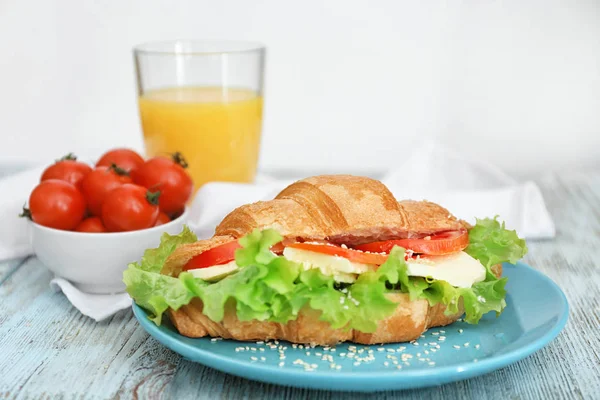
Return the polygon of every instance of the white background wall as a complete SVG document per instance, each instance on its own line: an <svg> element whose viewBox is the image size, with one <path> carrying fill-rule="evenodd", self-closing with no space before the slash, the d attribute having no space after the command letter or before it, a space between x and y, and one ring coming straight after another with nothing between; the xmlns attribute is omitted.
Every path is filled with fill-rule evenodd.
<svg viewBox="0 0 600 400"><path fill-rule="evenodd" d="M393 165L407 150L406 142L433 135L471 156L489 159L515 175L530 176L551 169L600 166L600 1L472 1L468 2L366 1L189 0L163 1L0 0L0 162L51 160L69 150L91 157L116 144L141 148L130 47L142 41L177 38L243 39L263 41L268 47L266 106L261 164L263 168L379 170Z"/></svg>

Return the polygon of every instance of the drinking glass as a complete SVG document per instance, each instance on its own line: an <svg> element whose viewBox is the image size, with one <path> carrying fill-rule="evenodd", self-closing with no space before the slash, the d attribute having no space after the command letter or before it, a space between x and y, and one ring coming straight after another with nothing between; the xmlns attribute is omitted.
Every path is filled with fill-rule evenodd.
<svg viewBox="0 0 600 400"><path fill-rule="evenodd" d="M137 80L139 111L147 156L165 155L180 152L185 158L196 189L211 181L249 182L254 180L258 162L262 122L265 49L261 44L249 42L215 41L165 41L142 44L133 48Z"/></svg>

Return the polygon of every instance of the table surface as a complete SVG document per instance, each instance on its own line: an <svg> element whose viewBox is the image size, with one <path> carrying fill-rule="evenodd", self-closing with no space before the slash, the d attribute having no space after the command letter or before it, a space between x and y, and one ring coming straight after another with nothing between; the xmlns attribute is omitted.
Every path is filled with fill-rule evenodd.
<svg viewBox="0 0 600 400"><path fill-rule="evenodd" d="M298 389L254 382L225 374L199 364L186 361L151 338L138 324L130 310L121 311L106 321L97 323L75 310L62 294L53 292L48 286L52 275L34 256L0 264L0 398L165 398L222 398L307 399L362 398L367 395ZM377 399L402 398L416 399L477 398L535 398L599 398L600 388L600 259L600 171L552 174L538 180L547 204L557 226L557 236L554 240L530 241L526 262L548 275L564 290L571 308L569 321L565 329L550 345L531 356L508 367L483 376L438 387L417 390L375 393L370 396Z"/></svg>

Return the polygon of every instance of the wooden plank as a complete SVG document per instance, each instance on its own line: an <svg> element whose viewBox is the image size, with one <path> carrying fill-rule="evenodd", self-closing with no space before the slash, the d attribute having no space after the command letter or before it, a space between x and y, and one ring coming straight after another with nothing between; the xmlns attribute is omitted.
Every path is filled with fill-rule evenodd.
<svg viewBox="0 0 600 400"><path fill-rule="evenodd" d="M127 309L107 321L98 324L74 310L62 294L52 292L47 286L52 275L35 259L30 259L8 277L0 289L0 372L0 397L35 398L77 397L94 398L154 398L245 399L249 398L282 399L357 399L365 397L359 394L294 389L254 382L228 375L182 359L147 336ZM371 398L380 399L400 398L417 399L475 398L479 399L514 398L595 398L600 391L600 353L597 345L600 340L600 270L597 266L600 255L600 173L579 173L570 175L549 176L539 181L548 206L559 230L555 240L531 241L526 261L548 275L563 288L571 306L570 320L564 332L550 345L525 360L496 372L469 380L427 389L374 394Z"/></svg>
<svg viewBox="0 0 600 400"><path fill-rule="evenodd" d="M19 259L7 260L9 261L0 262L0 285L25 262L27 258L17 258Z"/></svg>

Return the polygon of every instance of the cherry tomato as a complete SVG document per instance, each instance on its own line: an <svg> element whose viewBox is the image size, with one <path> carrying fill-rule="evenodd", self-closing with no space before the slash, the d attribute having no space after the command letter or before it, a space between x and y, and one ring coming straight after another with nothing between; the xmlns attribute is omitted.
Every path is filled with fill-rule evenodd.
<svg viewBox="0 0 600 400"><path fill-rule="evenodd" d="M411 250L416 253L420 253L428 255L443 255L458 252L463 250L469 245L469 238L467 230L460 230L456 231L448 231L417 239L404 239L375 242L357 246L354 248L365 251L389 253L395 245Z"/></svg>
<svg viewBox="0 0 600 400"><path fill-rule="evenodd" d="M358 250L346 248L337 245L326 243L311 243L307 242L305 243L293 243L288 245L288 247L296 248L304 250L342 257L354 262L368 264L382 265L389 256L377 253L368 253Z"/></svg>
<svg viewBox="0 0 600 400"><path fill-rule="evenodd" d="M141 186L133 184L123 184L109 193L102 206L102 219L107 229L112 232L127 231L131 231L149 228L154 226L158 218L160 212L158 206L159 192L153 192Z"/></svg>
<svg viewBox="0 0 600 400"><path fill-rule="evenodd" d="M162 225L171 222L171 218L166 214L164 212L160 212L156 222L154 226L157 226Z"/></svg>
<svg viewBox="0 0 600 400"><path fill-rule="evenodd" d="M73 230L82 220L85 213L86 207L84 198L80 191L73 185L62 180L52 179L48 179L37 185L32 192L29 198L29 209L24 208L22 216L31 218L36 223L51 228L66 230Z"/></svg>
<svg viewBox="0 0 600 400"><path fill-rule="evenodd" d="M78 232L95 233L103 233L108 232L102 221L99 217L90 217L83 220L74 230Z"/></svg>
<svg viewBox="0 0 600 400"><path fill-rule="evenodd" d="M204 268L216 265L223 265L235 259L235 250L242 247L237 240L235 240L221 245L205 251L198 255L193 257L182 269L185 270Z"/></svg>
<svg viewBox="0 0 600 400"><path fill-rule="evenodd" d="M81 184L81 190L87 203L89 211L94 215L100 216L102 212L102 204L108 193L114 189L124 184L133 182L124 170L114 166L108 167L104 166L100 166L91 171L84 179Z"/></svg>
<svg viewBox="0 0 600 400"><path fill-rule="evenodd" d="M77 161L77 157L70 153L68 155L58 160L52 165L45 169L41 177L40 181L44 181L50 179L56 179L68 182L74 185L79 189L81 188L81 183L84 178L92 169L90 166L82 162Z"/></svg>
<svg viewBox="0 0 600 400"><path fill-rule="evenodd" d="M183 209L190 198L193 190L193 183L191 178L184 169L187 165L180 153L175 153L171 159L164 157L155 157L145 162L136 172L134 176L136 183L145 187L151 190L157 190L161 191L160 209L167 214L175 213Z"/></svg>
<svg viewBox="0 0 600 400"><path fill-rule="evenodd" d="M109 151L102 155L96 164L96 167L101 166L106 166L108 167L114 164L130 173L140 167L144 164L144 159L136 152L132 150L124 148L117 148Z"/></svg>

